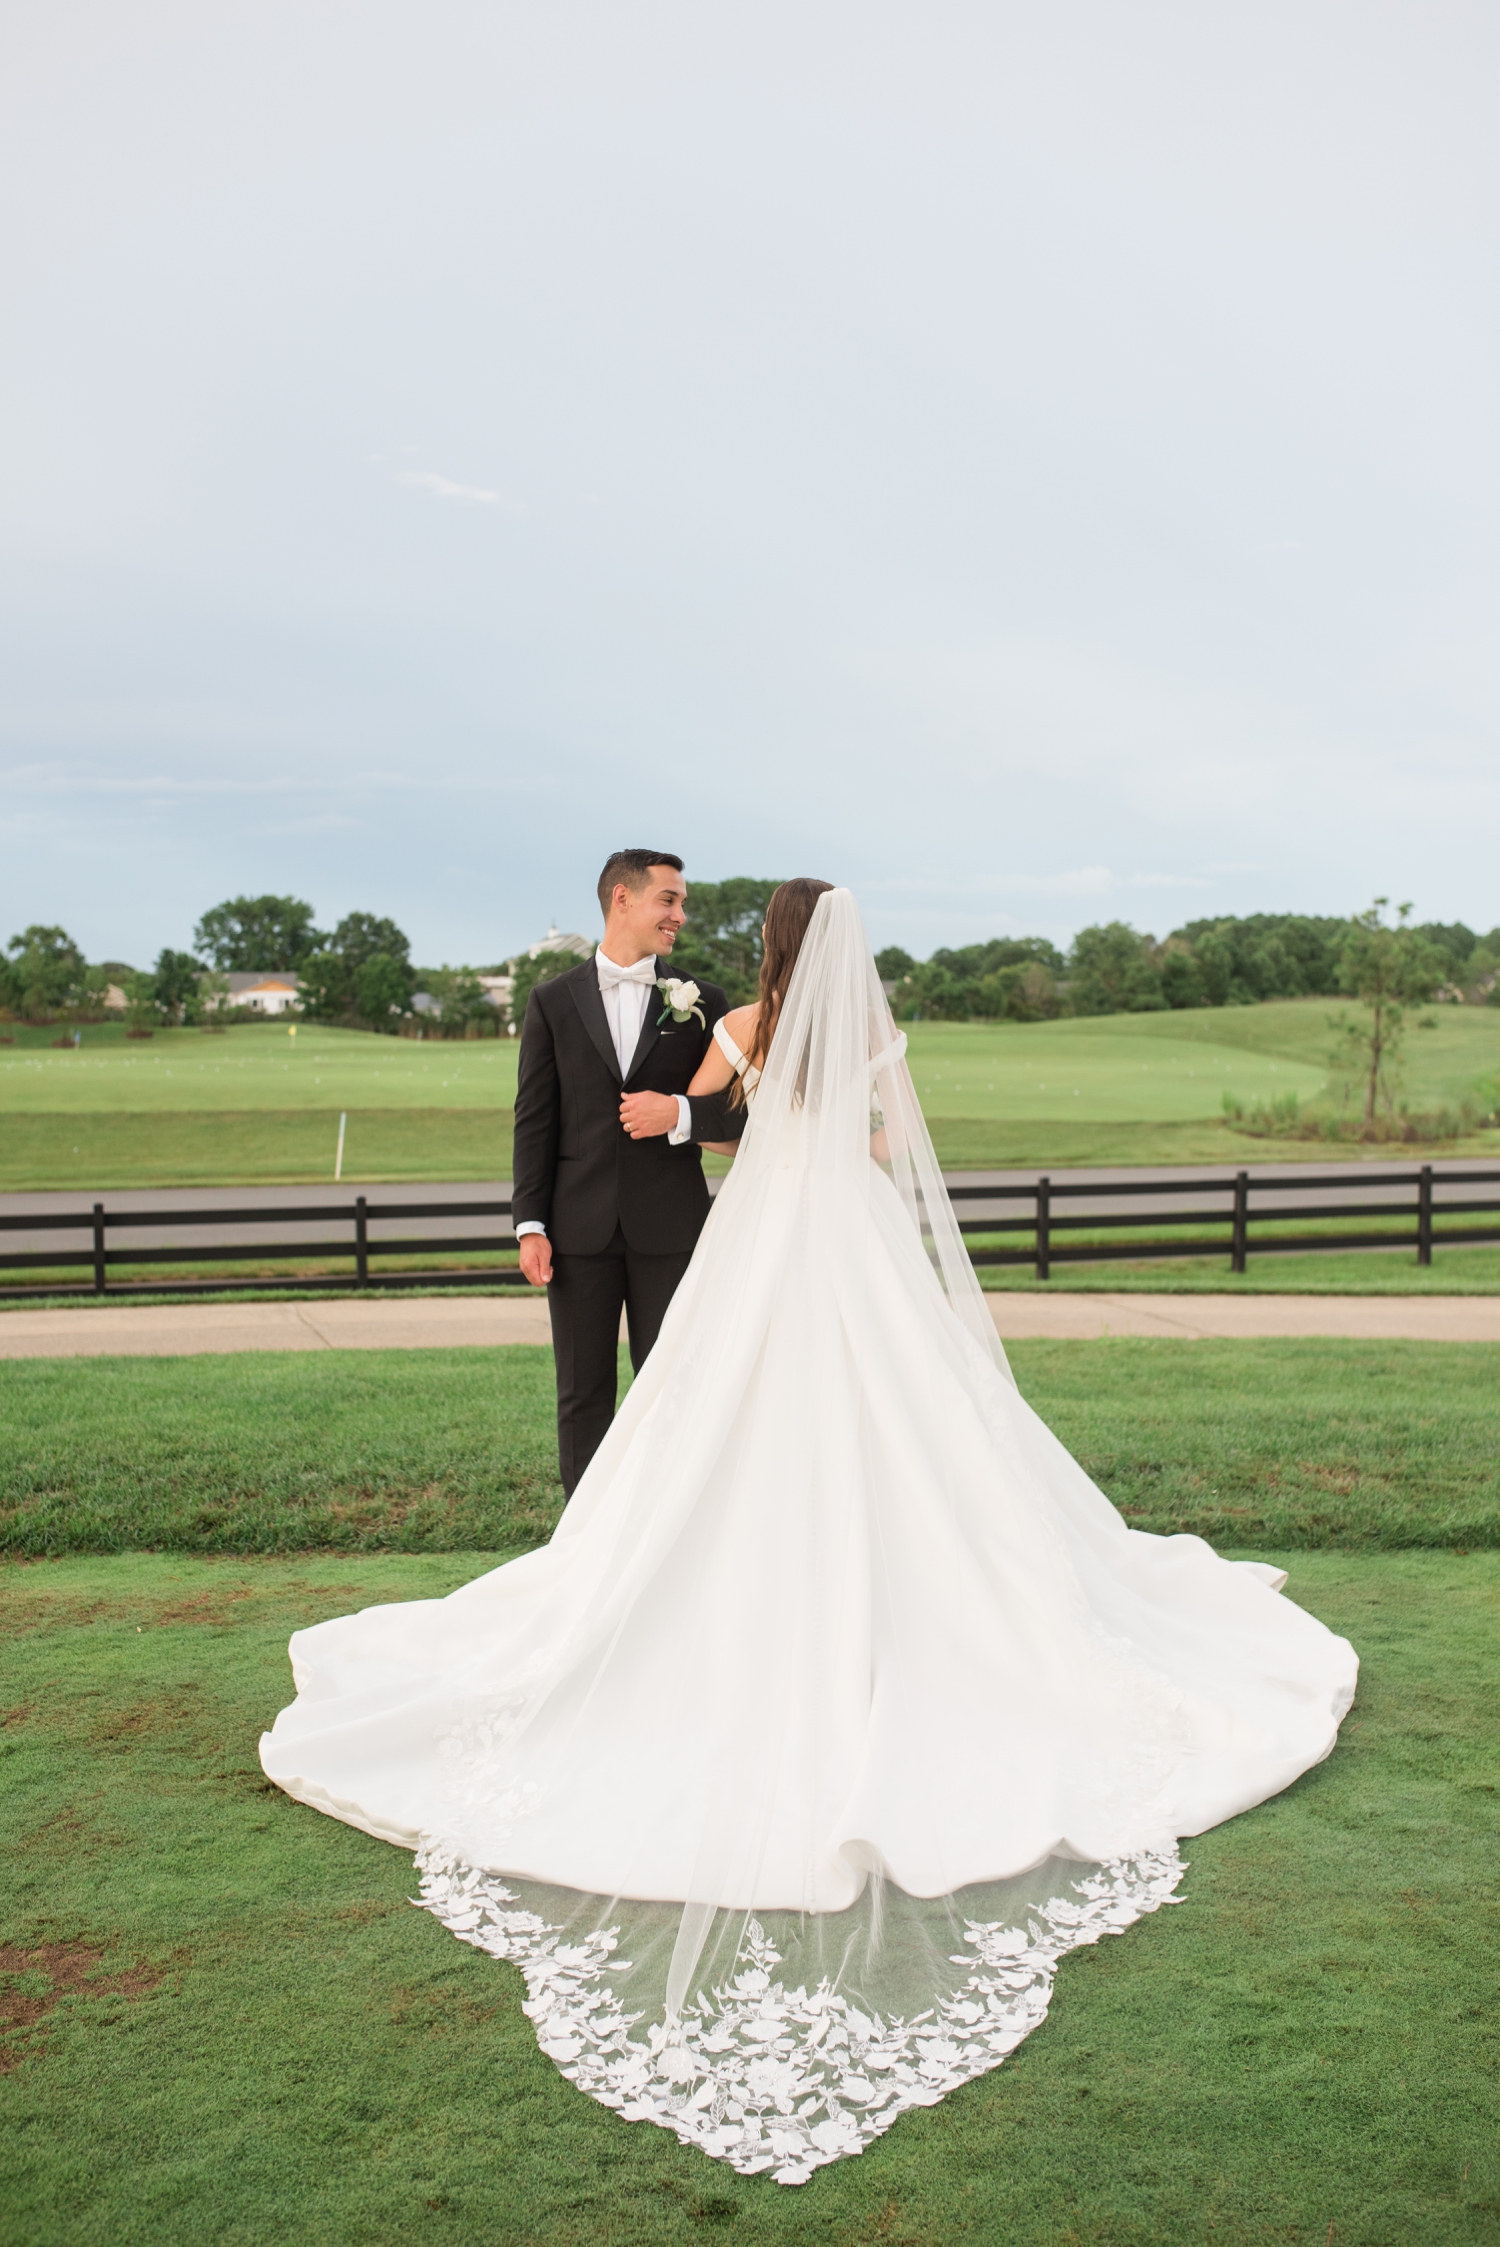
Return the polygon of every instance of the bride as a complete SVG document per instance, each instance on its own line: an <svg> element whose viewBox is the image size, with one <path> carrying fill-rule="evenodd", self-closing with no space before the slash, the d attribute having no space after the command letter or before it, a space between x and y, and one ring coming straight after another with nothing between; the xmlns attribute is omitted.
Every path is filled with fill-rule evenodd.
<svg viewBox="0 0 1500 2247"><path fill-rule="evenodd" d="M804 880L772 897L766 952L796 966L719 1031L695 1091L738 1079L750 1111L743 1141L656 1343L548 1545L483 1575L444 1600L380 1606L297 1633L290 1644L297 1697L261 1743L265 1772L297 1800L418 1853L424 1905L461 1939L522 1968L540 2047L582 2089L626 2118L655 2121L709 2154L791 2185L1000 2062L1045 2015L1058 1959L1172 1900L1184 1870L1176 1844L1273 1795L1330 1752L1356 1683L1353 1649L1279 1594L1286 1577L1263 1564L1223 1562L1199 1538L1134 1532L1018 1395L960 1237L853 896Z"/></svg>

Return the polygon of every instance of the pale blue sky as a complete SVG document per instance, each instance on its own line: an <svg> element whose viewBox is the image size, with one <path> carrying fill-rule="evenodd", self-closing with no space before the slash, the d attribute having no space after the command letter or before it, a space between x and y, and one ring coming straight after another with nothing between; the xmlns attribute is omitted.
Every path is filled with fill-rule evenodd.
<svg viewBox="0 0 1500 2247"><path fill-rule="evenodd" d="M1350 910L1386 890L1433 916L1499 922L1500 586L1500 16L1453 0L879 5L291 0L22 0L0 31L0 203L7 340L0 376L1 931L60 919L93 955L145 960L231 891L294 890L329 923L351 907L394 914L422 959L496 959L556 920L590 928L597 864L617 842L679 849L697 874L814 872L855 886L875 938L913 948L1121 915L1156 931L1214 910Z"/></svg>

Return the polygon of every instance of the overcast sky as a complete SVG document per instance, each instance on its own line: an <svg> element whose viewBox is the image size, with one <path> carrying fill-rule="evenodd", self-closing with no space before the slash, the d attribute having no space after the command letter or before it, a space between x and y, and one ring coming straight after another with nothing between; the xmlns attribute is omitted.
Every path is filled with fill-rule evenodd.
<svg viewBox="0 0 1500 2247"><path fill-rule="evenodd" d="M423 961L492 962L557 922L593 929L597 866L618 843L678 850L698 876L816 874L854 886L874 937L913 949L1121 916L1155 932L1220 910L1352 911L1380 891L1487 929L1500 919L1500 320L1500 13L1491 5L1371 0L987 0L987 4L507 0L11 0L0 36L0 186L6 343L1 364L0 941L28 921L63 922L93 956L144 962L230 892L295 891L329 924L352 907L394 915Z"/></svg>

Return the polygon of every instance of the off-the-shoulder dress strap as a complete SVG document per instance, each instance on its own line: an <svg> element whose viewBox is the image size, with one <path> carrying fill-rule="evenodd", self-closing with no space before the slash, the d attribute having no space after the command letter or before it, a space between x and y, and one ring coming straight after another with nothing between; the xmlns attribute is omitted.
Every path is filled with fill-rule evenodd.
<svg viewBox="0 0 1500 2247"><path fill-rule="evenodd" d="M761 1073L759 1069L750 1065L721 1018L715 1023L713 1034L715 1040L735 1071L743 1080L747 1091L752 1089L758 1083Z"/></svg>
<svg viewBox="0 0 1500 2247"><path fill-rule="evenodd" d="M869 1065L872 1078L883 1068L904 1058L907 1051L907 1038L905 1032L897 1033L895 1039L872 1056Z"/></svg>

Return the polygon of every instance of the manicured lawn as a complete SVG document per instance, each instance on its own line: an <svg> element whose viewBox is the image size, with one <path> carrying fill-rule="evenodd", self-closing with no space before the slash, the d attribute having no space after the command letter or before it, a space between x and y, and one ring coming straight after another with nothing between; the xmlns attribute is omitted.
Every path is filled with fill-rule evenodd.
<svg viewBox="0 0 1500 2247"><path fill-rule="evenodd" d="M1178 1123L1219 1116L1225 1089L1246 1100L1290 1091L1309 1099L1322 1089L1328 1073L1321 1056L1292 1058L1281 1049L1280 1008L1212 1010L1215 1030L1231 1015L1254 1011L1267 1043L1248 1046L1180 1034L1179 1015L1089 1018L1039 1024L906 1024L913 1078L928 1117L1007 1121L1053 1119L1083 1123L1142 1122Z"/></svg>
<svg viewBox="0 0 1500 2247"><path fill-rule="evenodd" d="M133 1188L333 1182L340 1110L311 1108L180 1112L100 1112L77 1114L0 1114L0 1192L72 1189L101 1195ZM507 1180L511 1170L512 1109L507 1107L351 1108L348 1113L342 1183L352 1190L374 1181Z"/></svg>
<svg viewBox="0 0 1500 2247"><path fill-rule="evenodd" d="M293 1039L284 1024L252 1023L213 1033L189 1029L157 1032L149 1041L131 1042L112 1026L84 1027L79 1050L58 1050L42 1040L0 1049L0 1111L8 1115L228 1113L358 1109L509 1108L514 1104L518 1041L503 1039L418 1041L304 1024Z"/></svg>
<svg viewBox="0 0 1500 2247"><path fill-rule="evenodd" d="M1311 1253L1294 1257L1251 1255L1246 1274L1234 1275L1225 1258L1184 1259L1166 1258L1054 1265L1050 1280L1038 1283L1028 1265L982 1266L977 1274L984 1291L1247 1295L1276 1294L1422 1296L1472 1296L1500 1294L1500 1248L1438 1249L1432 1266L1420 1267L1412 1250ZM324 1271L354 1292L353 1261L296 1264L268 1256L263 1264L182 1266L182 1276L197 1280L213 1275L235 1283L232 1294L205 1293L201 1301L295 1300L299 1291L284 1284L287 1274ZM376 1273L419 1264L424 1271L515 1269L515 1252L471 1253L466 1256L372 1260ZM0 1317L15 1309L109 1307L120 1300L85 1293L0 1302ZM410 1295L473 1294L473 1287L446 1285L440 1277L431 1285L410 1290ZM136 1278L149 1284L170 1277L171 1267L137 1267ZM181 1299L147 1291L128 1300L141 1304ZM77 1269L52 1275L55 1282L77 1284ZM46 1275L26 1273L27 1282L46 1284Z"/></svg>
<svg viewBox="0 0 1500 2247"><path fill-rule="evenodd" d="M494 1179L509 1176L518 1046L514 1040L419 1041L302 1025L293 1041L284 1025L240 1024L219 1035L192 1030L158 1032L150 1041L130 1042L116 1026L84 1027L82 1049L59 1052L38 1032L33 1043L0 1050L0 1192L78 1186L98 1193L134 1186L296 1182L332 1179L340 1113L348 1113L343 1179Z"/></svg>
<svg viewBox="0 0 1500 2247"><path fill-rule="evenodd" d="M0 1191L76 1185L103 1192L133 1185L297 1181L331 1177L339 1112L349 1113L346 1179L494 1178L508 1174L517 1041L414 1041L302 1025L293 1041L283 1025L241 1024L221 1034L182 1030L131 1043L117 1025L85 1028L80 1050L54 1050L51 1031L14 1030L15 1045L0 1047ZM1037 1024L908 1024L913 1074L944 1165L953 1168L1321 1159L1358 1150L1252 1138L1226 1130L1220 1114L1225 1089L1248 1101L1290 1091L1314 1096L1326 1079L1331 1001L1319 1000ZM1500 1076L1500 1009L1441 1008L1434 1029L1410 1032L1405 1092L1415 1108L1459 1100ZM1500 1134L1491 1129L1439 1150L1500 1159Z"/></svg>
<svg viewBox="0 0 1500 2247"><path fill-rule="evenodd" d="M1418 1268L1414 1253L1349 1252L1275 1258L1251 1256L1248 1272L1236 1276L1220 1258L1092 1262L1053 1266L1051 1279L1038 1283L1029 1265L983 1266L977 1275L984 1291L1386 1295L1391 1296L1491 1295L1500 1291L1500 1250L1468 1249L1438 1253L1432 1267ZM347 1257L312 1260L266 1255L263 1261L111 1267L111 1287L127 1282L146 1291L127 1298L133 1302L182 1300L164 1292L177 1282L210 1283L202 1300L293 1298L298 1291L291 1283L308 1277L332 1279L352 1294L356 1284L353 1251ZM417 1270L432 1281L416 1293L443 1292L444 1275L515 1272L519 1261L514 1250L370 1259L375 1277ZM121 1297L96 1298L74 1269L21 1275L29 1287L57 1287L57 1295L31 1294L0 1303L0 1315L13 1308L96 1307L102 1300L117 1304Z"/></svg>
<svg viewBox="0 0 1500 2247"><path fill-rule="evenodd" d="M1429 1267L1418 1266L1414 1251L1313 1252L1291 1256L1249 1255L1247 1272L1234 1275L1225 1259L1148 1259L1054 1265L1048 1281L1039 1283L1028 1266L981 1267L978 1276L986 1292L1191 1293L1219 1295L1302 1294L1433 1296L1491 1295L1500 1292L1500 1247L1439 1248Z"/></svg>
<svg viewBox="0 0 1500 2247"><path fill-rule="evenodd" d="M469 1950L406 1902L414 1883L406 1855L294 1805L261 1780L254 1740L290 1690L284 1640L294 1626L374 1600L440 1595L493 1561L493 1553L254 1561L144 1556L13 1565L0 1574L5 1623L3 1977L10 2021L0 2085L0 2238L24 2247L408 2247L681 2247L709 2236L795 2247L1183 2247L1482 2247L1500 2228L1493 2016L1496 1976L1495 1632L1500 1566L1493 1555L1290 1553L1293 1595L1354 1640L1365 1662L1360 1696L1335 1755L1277 1800L1190 1844L1184 1904L1063 1963L1051 2017L1009 2063L794 2192L713 2164L652 2127L621 2122L571 2088L536 2050L518 1974Z"/></svg>
<svg viewBox="0 0 1500 2247"><path fill-rule="evenodd" d="M339 1120L338 1109L270 1109L181 1112L8 1113L0 1108L0 1192L72 1189L97 1194L148 1187L332 1182ZM937 1117L929 1118L935 1148L945 1170L1050 1169L1091 1166L1204 1164L1225 1170L1267 1161L1423 1160L1421 1149L1319 1145L1258 1139L1232 1132L1216 1117L1185 1122ZM345 1186L429 1180L463 1182L510 1177L513 1113L509 1107L349 1109L343 1175ZM1500 1132L1490 1130L1425 1151L1500 1166ZM705 1168L719 1174L730 1166L710 1155Z"/></svg>
<svg viewBox="0 0 1500 2247"><path fill-rule="evenodd" d="M0 1372L0 1552L171 1550L232 1553L310 1550L434 1552L513 1548L546 1540L558 1514L552 1352L541 1349L236 1354L212 1357L10 1361Z"/></svg>
<svg viewBox="0 0 1500 2247"><path fill-rule="evenodd" d="M511 1549L545 1539L557 1515L551 1352L517 1348L9 1361L0 1367L0 1551L25 1555L142 1550L228 1554ZM1500 1346L1490 1344L1119 1340L1015 1343L1009 1351L1024 1393L1135 1525L1155 1531L1191 1530L1218 1542L1361 1551L1418 1547L1500 1548Z"/></svg>
<svg viewBox="0 0 1500 2247"><path fill-rule="evenodd" d="M1224 1132L1219 1122L1225 1090L1247 1101L1295 1091L1304 1101L1320 1092L1329 1075L1330 1018L1339 1002L1303 999L1243 1007L1082 1019L1034 1025L906 1025L913 1076L936 1138L939 1126L994 1124L1007 1138L1028 1122L1046 1122L1056 1151L1014 1160L1083 1164L1138 1160L1227 1160L1225 1154L1190 1153L1208 1124L1212 1143L1243 1149L1239 1159L1315 1159L1337 1151L1304 1142L1260 1141ZM1475 1096L1493 1108L1500 1074L1500 1009L1442 1007L1432 1010L1433 1028L1412 1027L1405 1043L1403 1095L1416 1110ZM1181 1148L1180 1155L1126 1153L1127 1143L1147 1144L1146 1125L1157 1145ZM1116 1136L1121 1125L1134 1128L1125 1141Z"/></svg>
<svg viewBox="0 0 1500 2247"><path fill-rule="evenodd" d="M1225 1089L1245 1097L1320 1090L1328 1074L1330 1000L1302 1000L1263 1005L1023 1024L905 1024L915 1079L929 1117L989 1120L1181 1122L1218 1117ZM293 1039L285 1025L253 1022L218 1033L163 1030L147 1041L129 1041L116 1025L85 1026L80 1049L58 1050L51 1031L12 1027L13 1045L0 1046L0 1112L71 1114L266 1111L513 1106L519 1040L421 1041L302 1024ZM1500 1009L1438 1008L1431 1030L1412 1029L1406 1041L1405 1086L1414 1106L1458 1097L1500 1070Z"/></svg>

